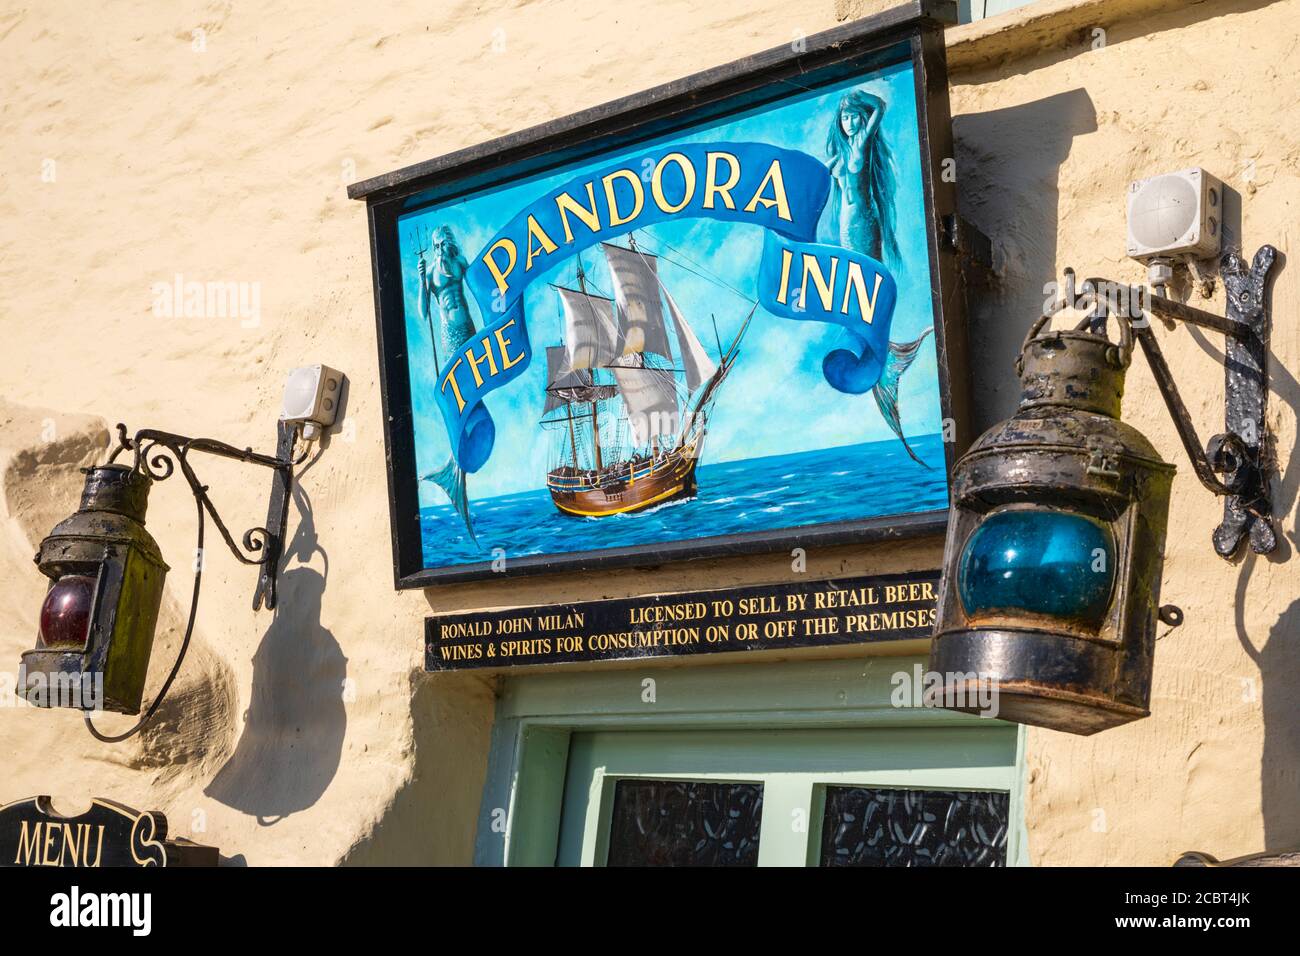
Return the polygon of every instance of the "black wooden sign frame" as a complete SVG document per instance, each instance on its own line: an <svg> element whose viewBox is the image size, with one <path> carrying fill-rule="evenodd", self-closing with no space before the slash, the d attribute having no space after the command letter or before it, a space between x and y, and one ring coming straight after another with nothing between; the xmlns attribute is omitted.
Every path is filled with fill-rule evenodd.
<svg viewBox="0 0 1300 956"><path fill-rule="evenodd" d="M877 15L555 121L348 186L349 197L366 200L371 247L395 585L397 589L424 587L444 582L621 566L651 566L674 560L942 535L947 525L947 510L814 525L809 527L713 536L675 542L556 555L514 557L495 569L490 561L433 569L424 567L397 223L409 198L434 188L453 196L497 180L506 166L510 176L535 174L597 153L614 143L650 137L729 114L741 96L751 105L759 91L794 77L807 88L844 79L887 50L905 46L913 64L922 152L921 172L929 222L928 243L941 409L945 420L945 467L948 472L969 441L967 360L964 302L956 253L944 239L945 224L956 215L955 187L943 173L953 154L943 29L956 19L951 0L913 0Z"/></svg>

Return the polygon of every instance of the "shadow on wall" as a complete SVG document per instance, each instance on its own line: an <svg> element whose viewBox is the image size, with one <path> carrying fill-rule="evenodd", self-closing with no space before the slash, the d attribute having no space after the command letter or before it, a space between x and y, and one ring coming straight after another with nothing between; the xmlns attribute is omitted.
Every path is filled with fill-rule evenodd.
<svg viewBox="0 0 1300 956"><path fill-rule="evenodd" d="M1042 286L1056 277L1060 166L1069 156L1075 137L1097 131L1095 106L1085 89L1076 89L1010 108L956 116L953 121L959 183L960 214L995 241L994 264L998 279L993 288L969 301L968 314L973 392L982 398L975 404L973 430L976 435L1014 412L1020 395L1012 367L1030 324L1041 314L1047 295Z"/></svg>
<svg viewBox="0 0 1300 956"><path fill-rule="evenodd" d="M1242 563L1236 596L1235 620L1238 639L1260 672L1259 705L1263 716L1264 734L1260 776L1261 809L1264 829L1264 852L1272 853L1300 849L1300 692L1300 601L1294 601L1275 622L1265 642L1259 644L1247 633L1244 618L1247 585L1258 558L1250 553Z"/></svg>
<svg viewBox="0 0 1300 956"><path fill-rule="evenodd" d="M1241 565L1235 604L1235 622L1239 642L1260 673L1259 703L1265 731L1260 774L1261 810L1264 828L1264 852L1272 853L1300 849L1300 684L1300 600L1292 602L1273 625L1265 642L1257 646L1245 627L1245 603L1248 583L1259 559L1249 552ZM1270 482L1274 513L1282 517L1292 511L1300 486L1300 461L1295 454L1300 444L1300 437L1288 454L1275 448L1275 470ZM1300 383L1275 355L1269 354L1269 401L1283 401L1300 416ZM1300 521L1287 533L1280 517L1275 520L1279 531L1277 551L1265 557L1270 563L1283 563L1295 554ZM1273 288L1286 265L1286 255L1280 251L1270 276L1267 302L1274 307ZM1224 355L1197 330L1194 339L1208 354ZM1258 237L1257 245L1269 241L1269 237ZM1253 247L1247 244L1244 254L1249 256ZM1236 235L1241 236L1239 215ZM1285 461L1285 471L1277 468Z"/></svg>
<svg viewBox="0 0 1300 956"><path fill-rule="evenodd" d="M242 734L232 755L205 790L206 795L225 805L257 817L264 826L315 805L337 773L346 727L344 688L348 663L333 635L320 622L321 604L328 577L328 556L317 540L309 498L296 481L292 499L300 515L295 533L285 550L282 568L295 558L303 566L281 571L275 615L254 656L251 696ZM317 553L323 558L324 573L307 565Z"/></svg>
<svg viewBox="0 0 1300 956"><path fill-rule="evenodd" d="M495 696L490 681L473 674L441 674L432 676L416 670L411 676L411 707L415 752L410 778L399 791L371 832L347 853L340 864L351 866L385 865L389 866L472 865L475 835L486 774Z"/></svg>
<svg viewBox="0 0 1300 956"><path fill-rule="evenodd" d="M1300 599L1292 603L1277 619L1263 643L1248 633L1245 620L1248 585L1260 558L1247 550L1241 562L1235 598L1235 628L1240 644L1259 671L1258 703L1263 723L1264 741L1261 757L1260 792L1264 834L1263 853L1276 853L1300 849L1300 750ZM1295 518L1291 530L1283 528L1283 517L1292 513L1300 488L1300 435L1289 452L1275 447L1270 482L1278 539L1277 549L1263 559L1276 565L1288 562L1300 544L1300 517ZM1244 237L1241 230L1240 197L1232 188L1225 188L1225 244L1240 251L1247 260L1272 237ZM1269 402L1282 401L1300 418L1300 382L1272 352L1269 356ZM1191 325L1180 327L1203 351L1222 366L1227 360L1221 337L1210 337ZM1268 301L1274 308L1273 289L1288 260L1280 249L1269 279ZM1209 422L1209 430L1217 430L1217 423ZM1278 316L1274 314L1274 329L1278 329Z"/></svg>

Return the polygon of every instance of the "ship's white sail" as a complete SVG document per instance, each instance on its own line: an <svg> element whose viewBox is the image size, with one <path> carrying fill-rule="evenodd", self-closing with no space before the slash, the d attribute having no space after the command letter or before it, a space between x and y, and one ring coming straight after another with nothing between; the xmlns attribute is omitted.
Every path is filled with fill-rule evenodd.
<svg viewBox="0 0 1300 956"><path fill-rule="evenodd" d="M680 356L683 366L688 393L692 393L716 371L716 365L707 353L678 307L666 287L663 291L668 304L679 348Z"/></svg>
<svg viewBox="0 0 1300 956"><path fill-rule="evenodd" d="M660 298L660 284L657 274L656 256L604 242L603 249L610 270L620 329L619 352L623 355L652 352L672 361Z"/></svg>
<svg viewBox="0 0 1300 956"><path fill-rule="evenodd" d="M613 314L613 302L609 299L584 292L556 286L561 300L565 325L564 339L569 368L573 370L594 368L610 365L620 356L619 343L619 330Z"/></svg>
<svg viewBox="0 0 1300 956"><path fill-rule="evenodd" d="M619 392L627 411L627 419L635 447L647 447L653 437L675 435L678 423L677 388L672 370L649 367L629 356L611 367Z"/></svg>
<svg viewBox="0 0 1300 956"><path fill-rule="evenodd" d="M543 415L574 401L592 401L596 391L590 372L570 369L565 347L561 346L550 346L546 348L547 370L547 379L545 405Z"/></svg>
<svg viewBox="0 0 1300 956"><path fill-rule="evenodd" d="M566 426L568 450L563 459L579 466L578 436L589 438L596 471L654 448L662 451L677 447L689 437L696 444L701 436L693 434L707 421L707 408L722 373L658 275L657 257L637 249L603 243L613 289L613 299L587 292L586 276L578 262L579 289L554 286L560 297L564 323L564 345L547 348L548 372L544 415L567 405L566 414L542 423ZM614 382L597 382L596 368L606 370ZM605 406L604 401L617 396L621 406ZM650 353L666 361L648 361Z"/></svg>

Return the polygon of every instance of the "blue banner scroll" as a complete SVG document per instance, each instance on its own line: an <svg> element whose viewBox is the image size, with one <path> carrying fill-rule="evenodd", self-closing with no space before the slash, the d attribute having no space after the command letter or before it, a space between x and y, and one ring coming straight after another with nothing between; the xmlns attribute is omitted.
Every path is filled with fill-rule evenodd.
<svg viewBox="0 0 1300 956"><path fill-rule="evenodd" d="M789 241L770 231L765 238L759 273L759 301L770 314L797 320L807 320L836 324L847 330L859 344L859 350L835 349L823 358L823 372L828 384L842 392L861 395L878 383L888 356L889 333L897 297L897 284L884 265L874 258L836 246Z"/></svg>
<svg viewBox="0 0 1300 956"><path fill-rule="evenodd" d="M706 218L759 225L768 230L759 266L758 297L763 309L779 317L833 323L850 331L860 348L834 350L822 361L826 380L838 390L858 394L871 388L880 377L888 350L888 334L897 297L896 281L879 261L854 251L815 242L818 224L830 193L831 177L827 167L808 154L759 143L694 143L660 146L620 163L582 174L526 206L472 259L464 278L485 325L439 369L438 401L458 464L466 472L478 471L491 455L496 430L482 398L522 374L532 357L523 306L524 290L559 263L596 244L675 218Z"/></svg>

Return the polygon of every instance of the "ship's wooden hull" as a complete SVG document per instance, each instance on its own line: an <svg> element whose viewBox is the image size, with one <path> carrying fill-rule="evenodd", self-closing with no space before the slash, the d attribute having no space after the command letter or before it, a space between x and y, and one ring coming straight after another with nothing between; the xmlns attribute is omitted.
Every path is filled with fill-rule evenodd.
<svg viewBox="0 0 1300 956"><path fill-rule="evenodd" d="M584 517L598 517L635 512L669 501L692 496L696 493L696 458L676 453L657 463L645 460L603 473L560 468L548 475L548 486L556 507L563 513Z"/></svg>

